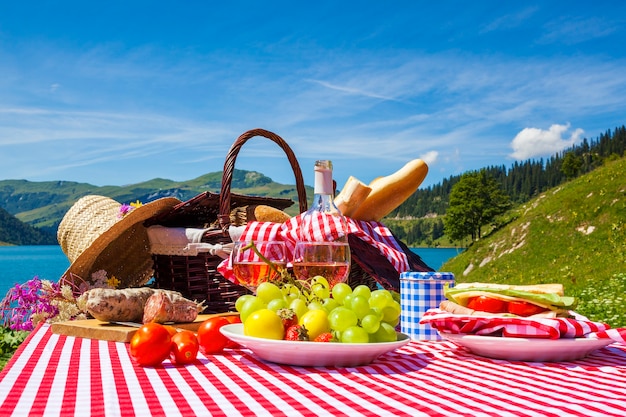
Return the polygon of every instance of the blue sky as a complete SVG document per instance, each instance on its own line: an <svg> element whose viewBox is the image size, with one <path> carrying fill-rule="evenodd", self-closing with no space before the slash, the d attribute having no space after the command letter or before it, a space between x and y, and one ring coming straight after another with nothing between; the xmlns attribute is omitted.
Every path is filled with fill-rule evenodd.
<svg viewBox="0 0 626 417"><path fill-rule="evenodd" d="M339 187L351 174L366 183L379 176L390 174L415 157L426 160L430 169L422 188L451 176L490 165L511 165L517 160L546 157L626 122L626 1L551 1L523 2L489 1L417 1L301 2L121 1L93 2L83 1L2 2L0 6L0 179L63 180L105 185L125 185L158 177L180 181L221 170L230 145L242 132L259 126L283 136L298 157L307 184L312 186L312 166L315 159L332 159ZM279 147L268 141L255 139L245 144L235 167L263 172L278 182L294 184L292 172Z"/></svg>

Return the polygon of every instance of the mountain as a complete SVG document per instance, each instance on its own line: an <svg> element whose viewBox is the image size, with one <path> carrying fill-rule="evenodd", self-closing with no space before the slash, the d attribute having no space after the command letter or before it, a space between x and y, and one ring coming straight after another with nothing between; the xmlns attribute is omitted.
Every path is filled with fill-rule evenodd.
<svg viewBox="0 0 626 417"><path fill-rule="evenodd" d="M57 244L56 235L36 228L20 221L5 210L0 207L0 244L7 243L17 245L46 245Z"/></svg>
<svg viewBox="0 0 626 417"><path fill-rule="evenodd" d="M221 189L222 171L204 175L188 181L178 182L159 178L140 183L123 186L95 186L91 184L65 181L34 182L23 180L0 180L0 207L21 221L49 235L55 236L58 225L67 211L80 197L91 194L107 196L121 203L129 203L134 201L147 202L163 197L170 196L185 201L205 191L218 193ZM240 194L291 199L298 202L296 186L276 183L261 173L234 169L231 185L231 192ZM0 237L0 242L15 244L44 244L47 240L38 239L32 240L25 238L17 240L11 232L12 239L4 240ZM293 215L298 213L298 206L295 204L286 211ZM312 189L307 186L307 194L312 193ZM0 234L3 227L0 222ZM56 243L56 236L52 244Z"/></svg>
<svg viewBox="0 0 626 417"><path fill-rule="evenodd" d="M456 282L486 282L516 284L561 283L565 288L565 293L581 298L579 312L591 318L600 317L615 326L626 326L626 305L623 298L626 287L626 158L606 162L595 170L547 191L508 212L500 222L500 226L484 235L480 240L473 243L462 253L444 264L441 270L455 273Z"/></svg>

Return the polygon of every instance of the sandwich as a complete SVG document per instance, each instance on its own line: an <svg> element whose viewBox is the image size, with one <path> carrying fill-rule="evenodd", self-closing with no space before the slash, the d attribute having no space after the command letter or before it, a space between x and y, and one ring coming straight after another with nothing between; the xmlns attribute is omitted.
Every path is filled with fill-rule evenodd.
<svg viewBox="0 0 626 417"><path fill-rule="evenodd" d="M455 314L469 315L514 317L514 316L543 318L570 317L569 311L576 307L577 301L574 297L565 296L563 286L559 284L511 285L485 283L460 283L451 288L448 284L444 288L444 294L447 299L440 304L440 309Z"/></svg>

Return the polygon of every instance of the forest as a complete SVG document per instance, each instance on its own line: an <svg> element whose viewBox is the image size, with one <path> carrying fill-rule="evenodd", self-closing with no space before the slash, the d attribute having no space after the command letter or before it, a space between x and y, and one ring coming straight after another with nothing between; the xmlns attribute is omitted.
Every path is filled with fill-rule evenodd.
<svg viewBox="0 0 626 417"><path fill-rule="evenodd" d="M582 143L573 146L547 159L529 160L514 163L508 168L504 165L485 167L484 171L497 182L513 204L521 204L543 192L579 175L589 172L601 165L606 159L623 157L626 153L626 126L623 125L612 130L608 130L595 139L583 139ZM441 183L418 190L399 207L387 216L385 222L397 237L411 246L431 246L445 235L442 216L447 212L450 192L462 175L445 178Z"/></svg>

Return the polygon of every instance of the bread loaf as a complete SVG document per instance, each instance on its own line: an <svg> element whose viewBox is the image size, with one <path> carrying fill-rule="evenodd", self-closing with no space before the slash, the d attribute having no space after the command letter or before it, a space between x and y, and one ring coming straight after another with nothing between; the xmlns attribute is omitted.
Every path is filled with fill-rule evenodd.
<svg viewBox="0 0 626 417"><path fill-rule="evenodd" d="M423 181L428 172L428 166L422 159L414 159L406 164L400 169L393 174L383 177L376 178L369 185L372 190L367 197L356 209L352 214L353 218L358 220L373 221L379 221L403 203L408 197L414 193Z"/></svg>
<svg viewBox="0 0 626 417"><path fill-rule="evenodd" d="M350 176L339 194L334 199L335 204L343 215L349 217L353 217L354 212L369 195L371 193L372 189L359 180L352 176Z"/></svg>
<svg viewBox="0 0 626 417"><path fill-rule="evenodd" d="M254 220L262 222L270 222L283 223L289 220L292 217L283 211L273 207L265 205L254 205L248 206L247 213L248 221L252 221Z"/></svg>

